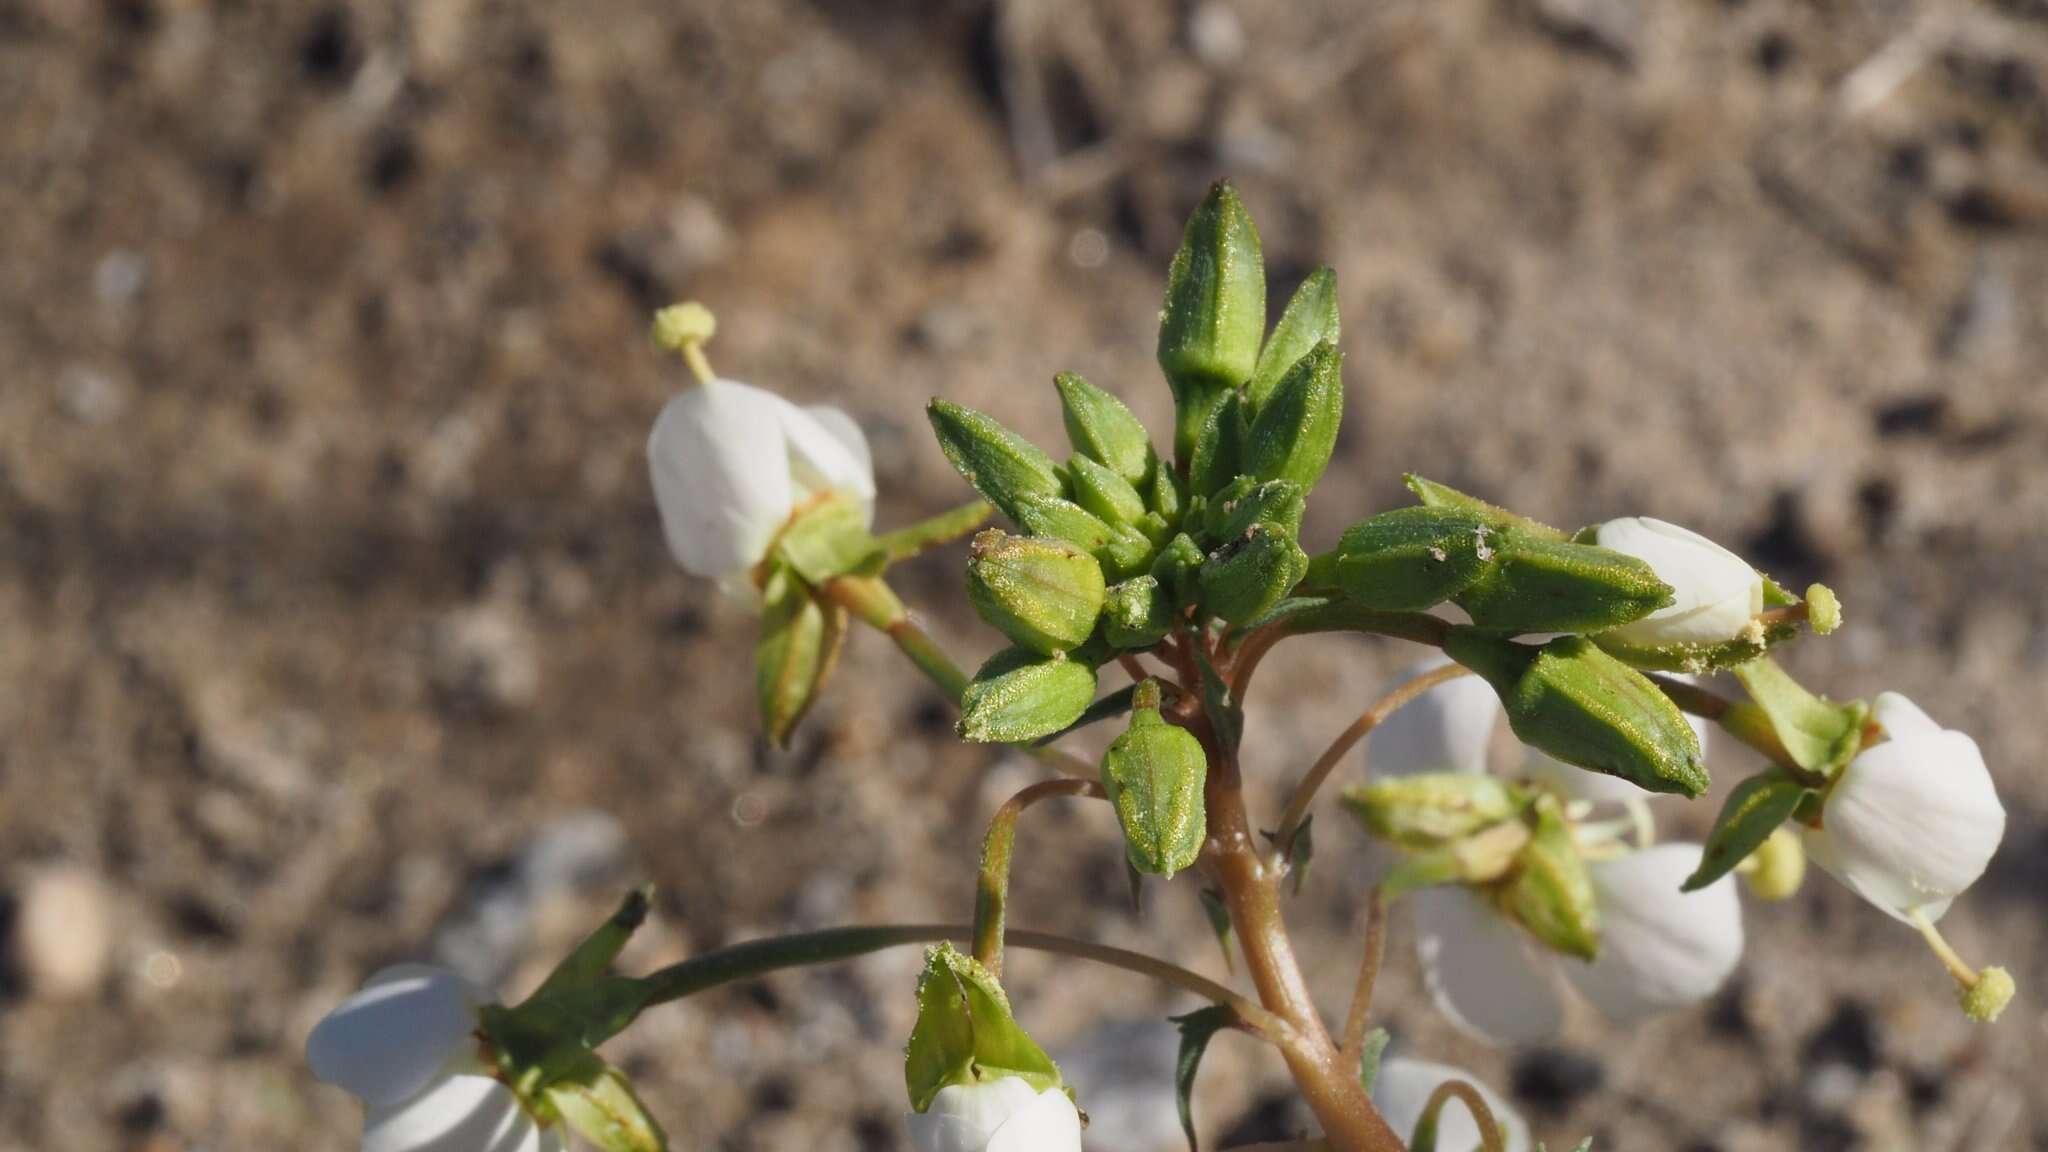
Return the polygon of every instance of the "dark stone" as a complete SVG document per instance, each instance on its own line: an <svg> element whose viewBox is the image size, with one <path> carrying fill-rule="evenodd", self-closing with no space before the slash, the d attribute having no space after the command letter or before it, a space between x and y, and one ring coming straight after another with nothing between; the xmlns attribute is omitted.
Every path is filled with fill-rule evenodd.
<svg viewBox="0 0 2048 1152"><path fill-rule="evenodd" d="M1542 1111L1557 1114L1567 1111L1581 1098L1600 1089L1605 1080L1604 1067L1596 1056L1559 1047L1543 1046L1519 1054L1512 1067L1511 1084L1514 1095Z"/></svg>
<svg viewBox="0 0 2048 1152"><path fill-rule="evenodd" d="M1803 1049L1802 1066L1810 1068L1829 1063L1841 1063L1866 1076L1876 1069L1880 1061L1881 1043L1877 1022L1866 1005L1854 999L1839 1000L1833 1015L1807 1039Z"/></svg>

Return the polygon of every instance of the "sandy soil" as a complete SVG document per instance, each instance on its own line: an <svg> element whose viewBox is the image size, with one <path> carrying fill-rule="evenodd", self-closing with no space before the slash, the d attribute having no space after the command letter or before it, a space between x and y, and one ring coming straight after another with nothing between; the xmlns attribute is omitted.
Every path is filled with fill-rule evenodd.
<svg viewBox="0 0 2048 1152"><path fill-rule="evenodd" d="M2024 991L2001 1027L1968 1027L1914 938L1825 882L1789 905L1751 907L1745 972L1714 1006L1621 1036L1583 1013L1558 1047L1499 1056L1456 1038L1420 995L1404 920L1396 925L1389 1023L1408 1051L1466 1062L1516 1096L1552 1142L1633 1151L2047 1148L2048 785L2037 769L2048 639L2048 388L2048 11L2037 2L1496 0L971 3L430 0L323 4L151 0L0 0L0 924L0 1149L349 1148L354 1106L309 1081L296 1053L318 1013L380 962L433 954L516 989L634 879L659 883L661 918L631 956L648 965L752 933L858 919L966 915L978 822L1034 769L954 744L944 709L874 636L855 637L838 683L791 752L766 750L749 711L749 619L670 566L656 530L640 442L677 373L644 339L649 309L688 294L719 310L724 372L855 411L874 441L890 525L963 496L923 428L920 403L939 392L1055 437L1054 370L1077 369L1161 418L1167 401L1149 357L1163 270L1184 212L1218 174L1237 180L1263 228L1278 295L1320 260L1341 274L1350 412L1338 463L1310 510L1312 543L1400 497L1399 474L1413 468L1565 524L1651 511L1738 545L1787 582L1830 581L1852 623L1792 663L1841 696L1901 688L1981 738L2012 815L1993 873L1947 922L1966 953L2012 966ZM914 956L897 953L670 1008L616 1045L683 1149L894 1149ZM1017 962L1023 1016L1076 1067L1102 1149L1171 1149L1169 998L1109 974ZM1106 813L1076 810L1026 829L1015 920L1173 952L1220 972L1191 887L1158 887L1132 917ZM1274 659L1253 705L1254 773L1277 790L1411 652L1321 640ZM1332 819L1295 921L1317 986L1342 999L1366 863L1362 838ZM1226 1040L1213 1053L1199 1110L1208 1137L1278 1137L1297 1125L1277 1062ZM901 586L968 659L994 646L964 607L952 554L903 569Z"/></svg>

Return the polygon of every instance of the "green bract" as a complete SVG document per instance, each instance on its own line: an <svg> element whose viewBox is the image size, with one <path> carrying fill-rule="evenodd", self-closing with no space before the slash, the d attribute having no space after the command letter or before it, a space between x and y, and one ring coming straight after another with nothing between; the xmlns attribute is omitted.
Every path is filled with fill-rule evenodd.
<svg viewBox="0 0 2048 1152"><path fill-rule="evenodd" d="M963 694L958 734L967 741L1007 743L1030 741L1059 731L1078 720L1093 700L1096 689L1095 669L1082 661L1061 656L1046 657L1027 649L1014 647L992 656L979 670Z"/></svg>
<svg viewBox="0 0 2048 1152"><path fill-rule="evenodd" d="M990 529L975 537L968 566L968 595L980 616L1017 645L1047 655L1068 651L1085 642L1093 631L1104 602L1105 587L1101 566L1091 555L1061 540L1017 538Z"/></svg>

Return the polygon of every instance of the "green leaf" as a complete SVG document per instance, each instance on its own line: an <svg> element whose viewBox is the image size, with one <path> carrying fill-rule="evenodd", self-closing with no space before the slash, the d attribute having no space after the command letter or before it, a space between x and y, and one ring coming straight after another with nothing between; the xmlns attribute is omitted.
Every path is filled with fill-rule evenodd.
<svg viewBox="0 0 2048 1152"><path fill-rule="evenodd" d="M1312 491L1327 466L1334 450L1343 412L1342 352L1325 340L1293 366L1272 389L1252 421L1245 444L1243 471L1266 480L1288 480L1298 485L1304 493Z"/></svg>
<svg viewBox="0 0 2048 1152"><path fill-rule="evenodd" d="M1297 288L1264 344L1246 392L1253 411L1257 411L1283 376L1320 343L1336 344L1340 332L1336 276L1328 266L1320 266Z"/></svg>
<svg viewBox="0 0 2048 1152"><path fill-rule="evenodd" d="M1492 561L1454 599L1471 616L1474 626L1501 633L1595 632L1633 622L1671 603L1673 591L1640 559L1596 546L1550 540L1503 529L1479 553L1480 559Z"/></svg>
<svg viewBox="0 0 2048 1152"><path fill-rule="evenodd" d="M1727 874L1761 845L1773 831L1791 817L1810 790L1781 770L1772 769L1742 781L1731 791L1706 842L1700 865L1681 887L1688 893L1705 887Z"/></svg>
<svg viewBox="0 0 2048 1152"><path fill-rule="evenodd" d="M853 574L872 575L879 572L885 557L882 545L867 531L867 513L852 499L835 493L797 515L775 541L776 555L809 584L816 588L838 577Z"/></svg>
<svg viewBox="0 0 2048 1152"><path fill-rule="evenodd" d="M1018 645L1046 655L1068 651L1084 643L1093 633L1107 594L1101 565L1092 555L1063 540L1012 537L994 529L977 534L971 548L967 571L967 596L982 619Z"/></svg>
<svg viewBox="0 0 2048 1152"><path fill-rule="evenodd" d="M1766 716L1790 755L1802 768L1830 775L1860 750L1862 728L1868 709L1860 702L1839 705L1808 691L1768 657L1736 667L1733 673Z"/></svg>
<svg viewBox="0 0 2048 1152"><path fill-rule="evenodd" d="M593 1055L587 1055L567 1077L547 1085L545 1096L566 1123L582 1140L602 1152L664 1152L668 1146L665 1134L646 1109L622 1073Z"/></svg>
<svg viewBox="0 0 2048 1152"><path fill-rule="evenodd" d="M1391 1039L1390 1034L1384 1027L1375 1027L1364 1035L1361 1047L1360 1078L1363 1089L1369 1096L1375 1084L1384 1053Z"/></svg>
<svg viewBox="0 0 2048 1152"><path fill-rule="evenodd" d="M1063 1087L1058 1067L1015 1021L1009 1003L998 981L978 962L943 942L927 951L927 963L918 987L918 1015L906 1052L906 1082L912 1109L924 1113L939 1090L950 1085L990 1082L1017 1075L1038 1092Z"/></svg>
<svg viewBox="0 0 2048 1152"><path fill-rule="evenodd" d="M591 984L603 978L632 936L644 923L651 903L653 885L643 885L631 891L611 916L572 950L556 967L533 994L534 999L560 994L566 990Z"/></svg>
<svg viewBox="0 0 2048 1152"><path fill-rule="evenodd" d="M1224 390L1237 387L1253 374L1266 321L1265 279L1258 231L1233 189L1219 181L1190 218L1169 270L1157 350L1158 361L1174 394L1176 405L1175 458L1185 464L1207 413Z"/></svg>
<svg viewBox="0 0 2048 1152"><path fill-rule="evenodd" d="M1210 1041L1218 1032L1238 1024L1237 1013L1227 1005L1213 1005L1184 1015L1170 1018L1180 1029L1180 1044L1175 1077L1177 1107L1182 1126L1188 1141L1190 1152L1200 1152L1192 1112L1192 1094L1200 1064Z"/></svg>
<svg viewBox="0 0 2048 1152"><path fill-rule="evenodd" d="M1077 659L1045 656L1014 646L998 653L983 664L964 692L958 734L968 742L1025 743L1067 728L1080 718L1095 698L1097 680L1094 668Z"/></svg>
<svg viewBox="0 0 2048 1152"><path fill-rule="evenodd" d="M1407 486L1425 506L1467 511L1478 515L1498 528L1514 530L1533 537L1561 541L1568 538L1567 534L1553 527L1520 515L1410 472L1403 478Z"/></svg>
<svg viewBox="0 0 2048 1152"><path fill-rule="evenodd" d="M1202 906L1222 952L1227 971L1234 975L1236 971L1235 938L1234 927L1224 897L1220 891L1206 886L1198 890Z"/></svg>
<svg viewBox="0 0 2048 1152"><path fill-rule="evenodd" d="M1206 834L1204 794L1207 765L1201 742L1186 729L1166 723L1159 710L1159 689L1156 681L1146 681L1137 694L1129 727L1106 750L1101 762L1102 782L1123 829L1129 862L1141 873L1168 877L1196 863Z"/></svg>
<svg viewBox="0 0 2048 1152"><path fill-rule="evenodd" d="M1025 523L1019 511L1026 496L1058 497L1062 487L1052 458L1034 445L984 413L936 398L928 406L928 417L945 456L966 481L1015 522Z"/></svg>
<svg viewBox="0 0 2048 1152"><path fill-rule="evenodd" d="M830 676L846 631L846 614L841 608L822 604L790 569L777 563L765 583L761 632L756 646L755 661L757 703L771 743L783 746Z"/></svg>
<svg viewBox="0 0 2048 1152"><path fill-rule="evenodd" d="M1600 948L1598 907L1590 876L1555 796L1541 795L1531 805L1532 836L1520 854L1513 874L1501 895L1504 909L1548 947L1564 954L1592 961Z"/></svg>
<svg viewBox="0 0 2048 1152"><path fill-rule="evenodd" d="M1073 450L1107 467L1132 485L1143 482L1151 471L1154 455L1147 431L1133 413L1115 396L1072 373L1061 373L1054 381L1061 400L1064 424Z"/></svg>
<svg viewBox="0 0 2048 1152"><path fill-rule="evenodd" d="M1492 541L1499 531L1481 516L1463 509L1411 506L1373 516L1347 528L1328 567L1313 573L1317 585L1332 584L1353 604L1380 611L1420 611L1441 604L1467 588L1485 572L1493 559Z"/></svg>

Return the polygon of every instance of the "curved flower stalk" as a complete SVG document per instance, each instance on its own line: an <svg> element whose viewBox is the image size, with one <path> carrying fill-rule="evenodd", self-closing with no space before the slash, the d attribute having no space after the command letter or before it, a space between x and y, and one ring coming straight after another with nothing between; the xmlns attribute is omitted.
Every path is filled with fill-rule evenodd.
<svg viewBox="0 0 2048 1152"><path fill-rule="evenodd" d="M1021 1077L1008 1077L987 1083L950 1085L938 1091L925 1113L911 1112L906 1118L912 1142L919 1152L1081 1152L1081 1123L1077 1109L1065 1092L1057 1088L1035 1089Z"/></svg>
<svg viewBox="0 0 2048 1152"><path fill-rule="evenodd" d="M307 1042L307 1059L315 1077L361 1098L367 1111L361 1148L369 1152L563 1152L564 1140L555 1128L538 1123L511 1088L494 1076L478 1037L481 996L455 973L435 966L406 963L379 971L316 1026Z"/></svg>
<svg viewBox="0 0 2048 1152"><path fill-rule="evenodd" d="M1442 1084L1461 1080L1470 1084L1489 1107L1503 1134L1505 1152L1530 1152L1534 1145L1526 1122L1502 1097L1459 1067L1414 1058L1394 1057L1383 1060L1373 1081L1372 1099L1390 1125L1403 1134L1413 1134ZM1436 1147L1443 1152L1464 1152L1481 1147L1483 1139L1479 1124L1463 1103L1444 1104L1436 1122Z"/></svg>
<svg viewBox="0 0 2048 1152"><path fill-rule="evenodd" d="M1705 537L1680 526L1647 516L1609 520L1592 531L1594 544L1645 561L1672 590L1672 603L1613 631L1616 637L1628 643L1646 646L1716 644L1751 636L1755 619L1765 606L1764 579L1742 558Z"/></svg>

